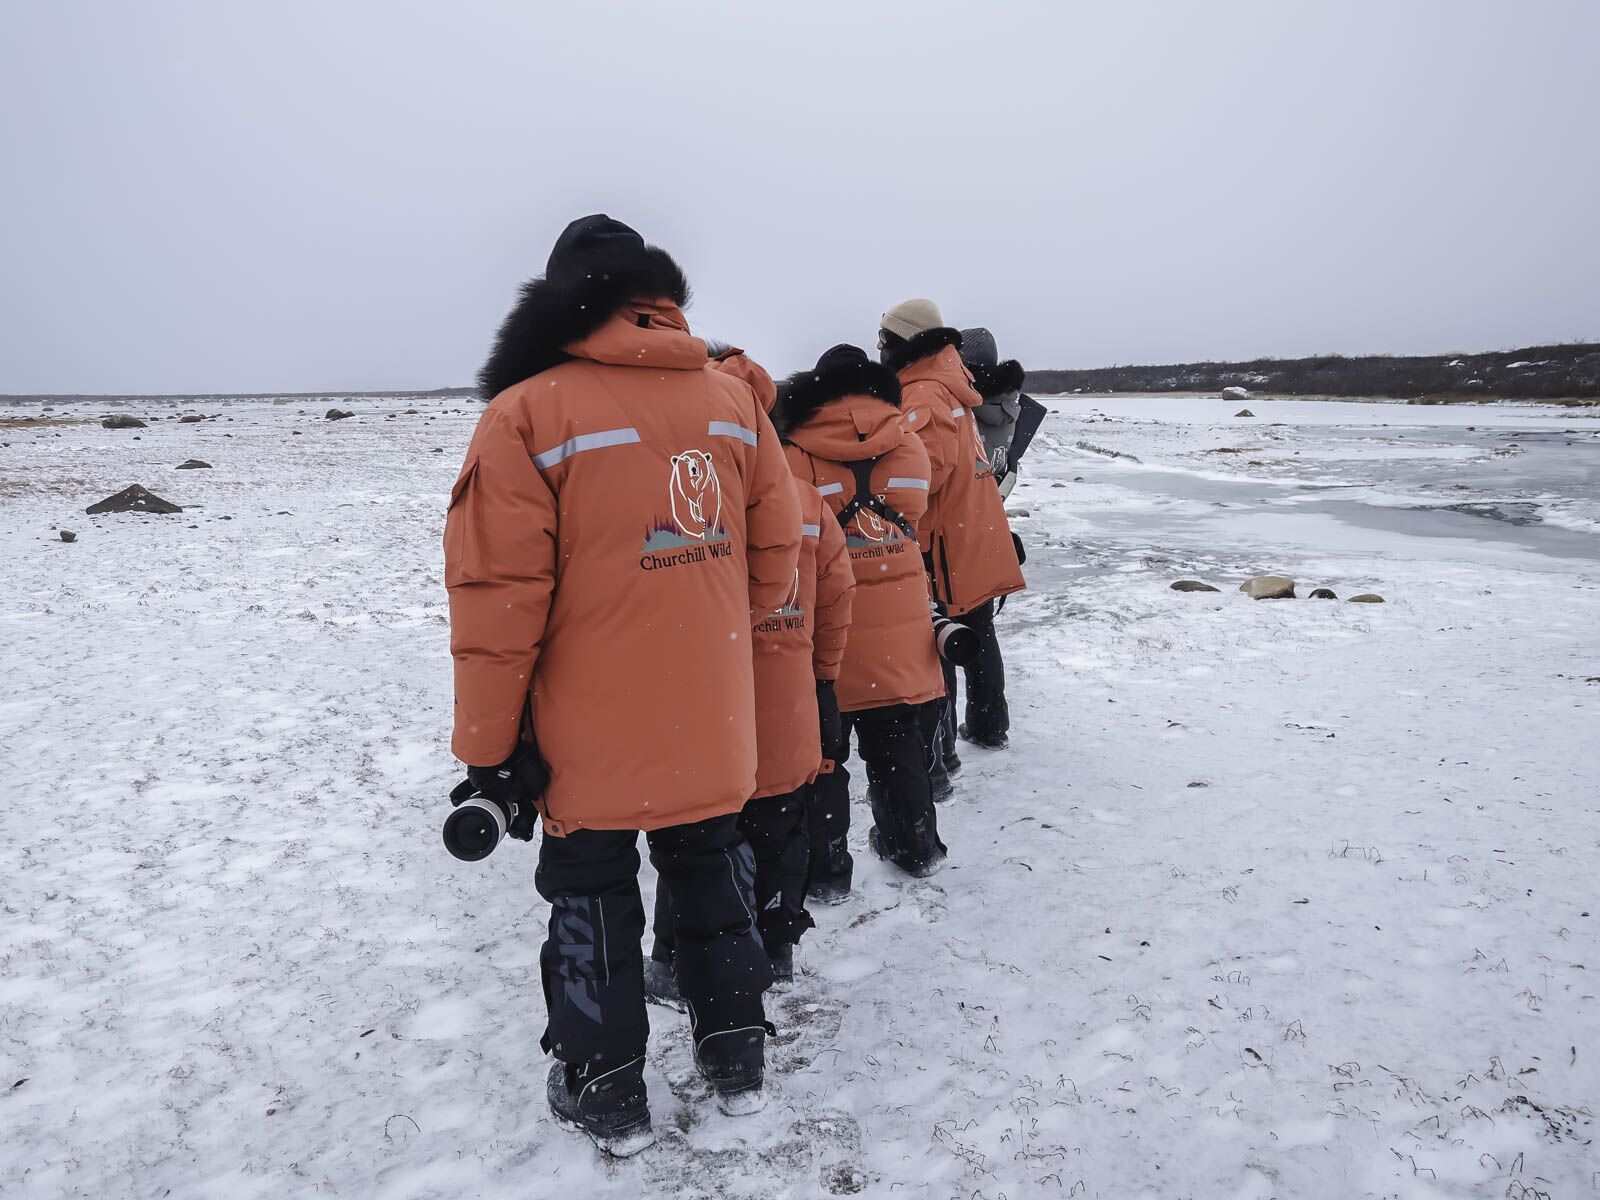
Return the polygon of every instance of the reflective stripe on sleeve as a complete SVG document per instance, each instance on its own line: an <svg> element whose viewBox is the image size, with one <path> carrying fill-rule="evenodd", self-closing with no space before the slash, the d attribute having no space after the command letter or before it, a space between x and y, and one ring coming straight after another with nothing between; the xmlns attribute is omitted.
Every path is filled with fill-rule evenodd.
<svg viewBox="0 0 1600 1200"><path fill-rule="evenodd" d="M639 443L641 439L635 428L628 427L574 436L557 446L533 456L533 463L542 470L553 467L572 455L591 450L629 444Z"/></svg>
<svg viewBox="0 0 1600 1200"><path fill-rule="evenodd" d="M886 488L907 488L928 490L930 486L929 480L913 477L890 477L886 483Z"/></svg>
<svg viewBox="0 0 1600 1200"><path fill-rule="evenodd" d="M817 488L819 495L826 496L842 493L844 489L841 483L835 482L821 485Z"/></svg>
<svg viewBox="0 0 1600 1200"><path fill-rule="evenodd" d="M802 525L802 535L805 537L820 537L820 532L821 528L819 524L811 524L807 523Z"/></svg>
<svg viewBox="0 0 1600 1200"><path fill-rule="evenodd" d="M708 434L714 436L733 438L740 440L752 447L757 446L758 442L757 432L733 422L719 421L714 420L709 423Z"/></svg>

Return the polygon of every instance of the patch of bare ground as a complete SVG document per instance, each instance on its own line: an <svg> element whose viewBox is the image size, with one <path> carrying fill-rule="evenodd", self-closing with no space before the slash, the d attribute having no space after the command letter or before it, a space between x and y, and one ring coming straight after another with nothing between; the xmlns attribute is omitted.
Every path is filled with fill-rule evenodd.
<svg viewBox="0 0 1600 1200"><path fill-rule="evenodd" d="M94 418L84 417L28 416L26 417L0 417L0 433L6 430L58 426L81 425L90 423Z"/></svg>

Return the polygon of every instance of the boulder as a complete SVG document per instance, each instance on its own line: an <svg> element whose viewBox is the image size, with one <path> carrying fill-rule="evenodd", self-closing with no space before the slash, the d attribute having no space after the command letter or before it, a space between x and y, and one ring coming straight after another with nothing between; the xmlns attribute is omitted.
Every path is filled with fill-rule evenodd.
<svg viewBox="0 0 1600 1200"><path fill-rule="evenodd" d="M198 423L203 421L207 418L200 414L185 414L179 418L179 423Z"/></svg>
<svg viewBox="0 0 1600 1200"><path fill-rule="evenodd" d="M1218 592L1220 589L1201 581L1189 579L1182 579L1169 584L1171 590L1183 592Z"/></svg>
<svg viewBox="0 0 1600 1200"><path fill-rule="evenodd" d="M181 512L183 508L155 495L139 485L131 485L122 491L88 507L85 512L91 515L128 512L168 514Z"/></svg>
<svg viewBox="0 0 1600 1200"><path fill-rule="evenodd" d="M1239 590L1257 600L1295 597L1294 581L1287 577L1272 575L1265 575L1250 579L1241 584Z"/></svg>
<svg viewBox="0 0 1600 1200"><path fill-rule="evenodd" d="M74 531L63 529L58 531L60 540L65 543L71 543L76 541L77 535Z"/></svg>
<svg viewBox="0 0 1600 1200"><path fill-rule="evenodd" d="M194 459L190 459L178 465L175 469L181 470L200 469L211 469L212 465L202 460Z"/></svg>
<svg viewBox="0 0 1600 1200"><path fill-rule="evenodd" d="M324 415L326 420L336 421L352 417L356 414L352 411L339 409L336 407L329 409Z"/></svg>
<svg viewBox="0 0 1600 1200"><path fill-rule="evenodd" d="M1338 599L1337 595L1330 589L1325 587L1319 587L1310 592L1308 598L1319 599L1334 600Z"/></svg>
<svg viewBox="0 0 1600 1200"><path fill-rule="evenodd" d="M1249 393L1247 389L1241 386L1231 386L1223 388L1220 394L1226 399L1243 401L1249 399Z"/></svg>
<svg viewBox="0 0 1600 1200"><path fill-rule="evenodd" d="M107 429L143 428L148 426L145 421L126 414L115 414L104 418L101 425Z"/></svg>
<svg viewBox="0 0 1600 1200"><path fill-rule="evenodd" d="M1374 593L1366 593L1349 598L1349 602L1354 603L1386 603L1383 597Z"/></svg>
<svg viewBox="0 0 1600 1200"><path fill-rule="evenodd" d="M1233 415L1237 418L1254 418L1255 414L1247 408L1240 410Z"/></svg>

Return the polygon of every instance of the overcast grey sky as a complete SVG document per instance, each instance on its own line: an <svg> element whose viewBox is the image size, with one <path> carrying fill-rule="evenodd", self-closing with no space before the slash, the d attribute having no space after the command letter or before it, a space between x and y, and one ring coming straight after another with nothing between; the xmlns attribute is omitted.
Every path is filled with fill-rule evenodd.
<svg viewBox="0 0 1600 1200"><path fill-rule="evenodd" d="M1038 368L1330 352L1439 352L1600 337L1600 4L1592 0L1395 0L964 3L797 0L793 3L415 3L375 0L264 4L13 0L0 12L0 392L165 392L429 387L469 383L519 280L538 272L566 220L603 209L672 251L693 281L695 329L738 342L783 372L841 339L869 344L883 308L912 294L935 297L952 325L991 325L1004 352Z"/></svg>

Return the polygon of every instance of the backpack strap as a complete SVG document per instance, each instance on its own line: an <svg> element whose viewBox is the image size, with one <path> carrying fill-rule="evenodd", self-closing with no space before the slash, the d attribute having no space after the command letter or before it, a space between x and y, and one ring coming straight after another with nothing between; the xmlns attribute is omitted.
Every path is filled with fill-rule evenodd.
<svg viewBox="0 0 1600 1200"><path fill-rule="evenodd" d="M898 527L912 542L916 540L915 529L907 519L874 493L871 486L871 475L881 456L846 463L854 476L856 488L854 496L836 515L841 527L847 526L863 508Z"/></svg>

